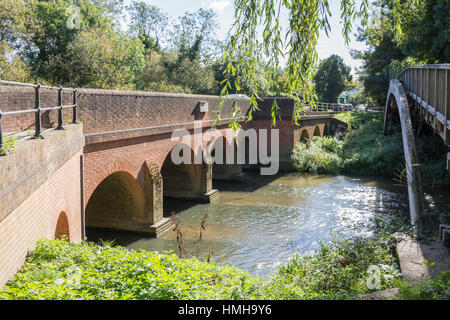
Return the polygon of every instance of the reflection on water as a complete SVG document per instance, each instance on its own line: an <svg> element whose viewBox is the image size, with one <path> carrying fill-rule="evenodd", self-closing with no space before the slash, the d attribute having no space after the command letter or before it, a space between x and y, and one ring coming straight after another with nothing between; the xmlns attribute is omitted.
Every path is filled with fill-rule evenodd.
<svg viewBox="0 0 450 320"><path fill-rule="evenodd" d="M371 218L378 216L408 215L408 200L405 187L394 187L390 181L358 179L341 176L304 176L292 173L272 177L251 176L251 181L244 183L221 183L213 186L221 191L221 199L215 204L202 204L182 202L171 200L164 202L168 212L174 210L182 221L184 245L187 251L187 256L196 254L195 238L199 231L201 220L206 212L209 216L207 229L203 234L203 242L199 245L202 257L212 253L214 260L221 264L230 264L267 278L277 265L285 261L296 251L302 254L318 248L321 242L330 241L330 230L339 231L346 234L361 234L370 233ZM125 234L89 233L90 238L116 239L118 244L134 249L140 248L162 252L169 250L177 251L176 235L171 230L157 239Z"/></svg>

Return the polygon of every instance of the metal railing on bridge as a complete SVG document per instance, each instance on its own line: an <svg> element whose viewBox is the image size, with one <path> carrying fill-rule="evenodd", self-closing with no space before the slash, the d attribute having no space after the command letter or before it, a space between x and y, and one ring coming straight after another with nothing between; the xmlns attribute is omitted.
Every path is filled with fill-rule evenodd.
<svg viewBox="0 0 450 320"><path fill-rule="evenodd" d="M421 115L428 125L430 125L436 133L440 135L446 144L450 144L450 100L448 95L448 91L450 72L450 64L438 64L436 65L422 65L409 67L402 71L398 78L402 84L406 94L412 98L420 107Z"/></svg>
<svg viewBox="0 0 450 320"><path fill-rule="evenodd" d="M450 107L448 93L450 64L424 65L408 67L399 75L398 79L391 79L386 102L384 125L384 134L386 134L393 115L397 110L400 121L406 168L402 176L406 179L408 187L410 214L415 236L419 235L423 230L423 215L425 209L420 166L415 145L414 132L411 116L417 116L425 121L443 140L445 144L450 145ZM450 152L447 156L448 161L447 167L450 163ZM411 107L414 107L414 112L411 112Z"/></svg>
<svg viewBox="0 0 450 320"><path fill-rule="evenodd" d="M2 127L2 118L5 116L22 114L31 113L35 113L35 132L33 138L43 138L42 133L42 112L45 111L58 110L58 123L57 130L64 130L63 121L63 114L62 110L68 108L73 108L72 123L77 123L77 95L76 97L77 89L75 88L69 88L41 85L40 83L30 84L10 81L0 80L0 84L5 85L21 86L34 88L35 92L35 108L33 109L18 110L14 111L2 112L0 107L0 152L4 150L4 145ZM56 90L58 91L58 105L42 108L40 100L41 89ZM70 105L62 105L63 91L73 91L73 103Z"/></svg>
<svg viewBox="0 0 450 320"><path fill-rule="evenodd" d="M336 103L330 103L320 102L316 102L315 108L308 105L305 105L305 107L308 111L321 112L338 112L343 111L341 107Z"/></svg>

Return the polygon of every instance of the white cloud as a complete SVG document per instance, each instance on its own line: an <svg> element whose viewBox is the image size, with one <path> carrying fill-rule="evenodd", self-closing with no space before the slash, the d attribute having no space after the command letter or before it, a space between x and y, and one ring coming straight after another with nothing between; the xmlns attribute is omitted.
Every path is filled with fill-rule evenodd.
<svg viewBox="0 0 450 320"><path fill-rule="evenodd" d="M205 0L202 5L207 7L218 13L222 13L224 9L230 6L231 6L231 2L228 0L218 0L220 1L215 1L208 3L207 4Z"/></svg>

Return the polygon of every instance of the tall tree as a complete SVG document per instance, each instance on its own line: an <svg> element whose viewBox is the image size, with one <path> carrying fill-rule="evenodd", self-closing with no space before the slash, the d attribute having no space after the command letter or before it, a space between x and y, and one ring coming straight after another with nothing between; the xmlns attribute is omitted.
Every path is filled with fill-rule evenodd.
<svg viewBox="0 0 450 320"><path fill-rule="evenodd" d="M140 72L144 66L145 62L143 44L136 38L130 38L122 34L104 30L99 28L93 28L80 32L73 41L69 44L66 56L63 58L59 56L52 58L51 65L58 65L61 70L67 75L71 85L79 87L124 89L134 89L135 78Z"/></svg>
<svg viewBox="0 0 450 320"><path fill-rule="evenodd" d="M318 70L314 78L315 89L320 101L335 103L340 93L341 93L348 87L348 83L353 79L350 73L351 68L349 66L345 65L343 59L339 56L334 54L320 62Z"/></svg>
<svg viewBox="0 0 450 320"><path fill-rule="evenodd" d="M383 106L385 102L387 91L389 87L389 81L392 76L390 68L392 61L403 60L405 57L399 48L394 43L392 31L390 29L385 33L380 35L379 42L366 52L360 52L355 54L355 57L363 60L363 68L360 74L360 78L364 83L364 93L374 101L379 106Z"/></svg>
<svg viewBox="0 0 450 320"><path fill-rule="evenodd" d="M450 61L450 2L447 0L422 0L416 2L415 5L401 5L399 12L402 18L401 31L396 38L398 46L406 56L413 57L428 64L437 63L444 63Z"/></svg>
<svg viewBox="0 0 450 320"><path fill-rule="evenodd" d="M0 79L16 81L31 81L31 70L18 55L16 50L20 50L26 41L30 40L34 33L40 26L26 2L23 0L0 0Z"/></svg>
<svg viewBox="0 0 450 320"><path fill-rule="evenodd" d="M450 4L448 0L425 0L421 1L411 0L398 1L394 0L378 0L374 2L373 13L366 29L359 29L358 40L366 43L369 49L364 52L356 52L355 57L362 59L364 63L361 78L364 82L365 93L379 105L384 105L386 92L388 88L390 79L395 78L404 67L414 64L421 64L444 63L450 61L450 48L449 44L450 26Z"/></svg>
<svg viewBox="0 0 450 320"><path fill-rule="evenodd" d="M161 42L165 41L167 29L169 21L168 15L159 8L155 6L147 4L141 1L134 1L127 7L131 18L130 27L131 33L140 37L147 49L151 48L160 51L161 47Z"/></svg>
<svg viewBox="0 0 450 320"><path fill-rule="evenodd" d="M267 61L266 66L269 71L269 86L272 86L279 75L280 62L283 57L287 57L285 73L285 83L287 91L299 102L300 98L310 101L315 99L312 81L318 57L316 50L317 42L320 30L325 30L326 34L330 29L329 18L331 14L329 6L329 0L234 0L235 20L232 28L231 35L224 54L223 61L229 61L225 70L226 80L221 91L222 96L227 95L231 87L230 82L236 82L235 87L240 87L240 78L251 80L251 107L247 119L252 119L252 112L257 110L257 98L261 85L256 81L257 65L259 61ZM367 21L369 0L363 0L358 8L355 0L341 0L341 19L343 23L343 35L348 43L354 20L358 17L362 17L363 22ZM284 9L289 15L288 28L283 31L280 24L280 14ZM301 115L303 110L300 103L296 103L293 116L296 121ZM237 74L242 76L232 78Z"/></svg>
<svg viewBox="0 0 450 320"><path fill-rule="evenodd" d="M205 47L209 45L215 45L213 37L213 31L217 28L216 15L212 10L199 9L197 12L186 12L173 27L172 36L172 45L179 53L180 61L186 58L192 61L195 60L200 60L204 58L211 58L206 55Z"/></svg>
<svg viewBox="0 0 450 320"><path fill-rule="evenodd" d="M76 37L78 33L93 28L112 29L114 25L117 14L121 9L121 0L90 0L78 1L76 7L73 1L69 0L39 1L34 0L27 2L41 27L39 31L35 33L31 39L23 49L23 54L26 60L33 70L35 75L48 79L54 83L66 84L70 82L67 77L58 66L51 63L56 58L64 60L67 55L69 45Z"/></svg>

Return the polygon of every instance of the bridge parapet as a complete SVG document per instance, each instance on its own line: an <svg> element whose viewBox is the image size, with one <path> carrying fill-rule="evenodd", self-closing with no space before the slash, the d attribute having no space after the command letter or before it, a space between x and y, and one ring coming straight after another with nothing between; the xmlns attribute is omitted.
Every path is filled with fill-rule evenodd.
<svg viewBox="0 0 450 320"><path fill-rule="evenodd" d="M159 93L135 91L88 89L77 89L78 118L83 124L85 134L110 132L175 125L187 123L191 123L195 120L201 120L206 121L215 119L217 113L220 100L219 96L183 94ZM18 87L0 86L0 105L2 111L15 111L35 104L35 93L33 88L25 87ZM35 119L32 114L20 114L3 119L3 131L20 131L34 126ZM57 115L46 110L42 114L42 128L48 128L55 127L58 122ZM58 100L57 92L49 92L41 93L41 105L55 105ZM221 108L222 118L228 118L231 113L233 105L233 99L228 99ZM239 98L238 103L241 113L245 115L249 107L249 98ZM63 103L69 103L72 99L70 95L64 94L62 97ZM206 105L208 111L204 112Z"/></svg>
<svg viewBox="0 0 450 320"><path fill-rule="evenodd" d="M401 82L407 95L411 97L419 107L421 116L432 129L443 139L446 144L450 145L450 101L448 91L450 79L450 64L438 64L434 65L425 65L408 67L400 74L398 78Z"/></svg>
<svg viewBox="0 0 450 320"><path fill-rule="evenodd" d="M293 98L283 97L265 97L258 101L258 108L261 109L253 114L253 119L258 120L271 120L272 114L272 106L275 99L276 101L279 112L279 117L283 120L291 121L294 113L295 101ZM302 106L306 113L301 117L310 117L315 115L330 116L339 111L337 104L328 103L320 102L316 102L316 107L314 108L306 104Z"/></svg>

